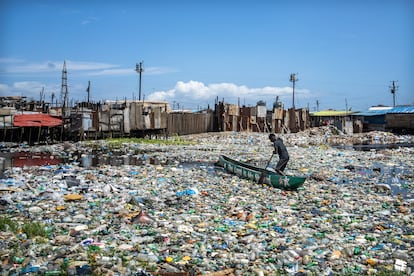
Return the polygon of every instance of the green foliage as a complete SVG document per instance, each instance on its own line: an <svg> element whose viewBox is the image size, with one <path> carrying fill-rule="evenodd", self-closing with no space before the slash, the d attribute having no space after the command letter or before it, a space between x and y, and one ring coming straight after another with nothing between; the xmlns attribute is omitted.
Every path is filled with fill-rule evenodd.
<svg viewBox="0 0 414 276"><path fill-rule="evenodd" d="M93 245L89 245L87 249L87 251L88 261L92 268L96 268L97 266L97 259L98 257L101 253L101 249L99 246Z"/></svg>
<svg viewBox="0 0 414 276"><path fill-rule="evenodd" d="M35 222L29 222L22 225L22 231L28 236L26 237L32 238L37 236L44 237L48 237L48 232L44 224L43 223Z"/></svg>
<svg viewBox="0 0 414 276"><path fill-rule="evenodd" d="M109 148L119 148L124 144L128 144L132 143L139 144L145 144L166 145L189 145L192 143L191 142L181 139L178 137L173 137L175 138L165 139L157 139L135 138L111 138L106 140L107 143Z"/></svg>
<svg viewBox="0 0 414 276"><path fill-rule="evenodd" d="M45 224L37 222L29 222L23 223L20 227L19 222L18 222L9 218L5 216L1 216L0 219L0 231L9 231L13 233L17 233L20 231L26 234L28 238L41 237L47 238L49 235L50 231L46 228Z"/></svg>
<svg viewBox="0 0 414 276"><path fill-rule="evenodd" d="M5 216L1 216L0 219L0 231L10 231L14 233L17 232L18 228L18 223L10 218Z"/></svg>
<svg viewBox="0 0 414 276"><path fill-rule="evenodd" d="M63 276L68 275L69 261L68 257L67 259L66 257L61 265L60 269L61 271L61 275Z"/></svg>
<svg viewBox="0 0 414 276"><path fill-rule="evenodd" d="M402 276L407 274L399 271L392 271L382 270L380 271L376 274L374 275L381 276Z"/></svg>

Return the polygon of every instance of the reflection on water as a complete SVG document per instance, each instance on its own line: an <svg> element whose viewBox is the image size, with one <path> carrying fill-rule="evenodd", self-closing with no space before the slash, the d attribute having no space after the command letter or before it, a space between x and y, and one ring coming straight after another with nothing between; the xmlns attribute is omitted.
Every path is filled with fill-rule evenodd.
<svg viewBox="0 0 414 276"><path fill-rule="evenodd" d="M391 190L392 194L396 195L400 194L406 198L413 198L414 194L410 192L408 183L404 180L404 175L412 175L412 173L407 167L402 164L385 165L378 162L374 162L371 168L361 167L348 166L345 168L353 172L352 178L345 177L337 177L330 179L332 181L337 184L355 184L362 183L385 184L389 186Z"/></svg>
<svg viewBox="0 0 414 276"><path fill-rule="evenodd" d="M408 143L388 144L381 144L377 143L379 144L361 144L341 145L333 145L331 146L338 149L347 150L367 151L376 150L395 149L403 147L414 147L414 143Z"/></svg>
<svg viewBox="0 0 414 276"><path fill-rule="evenodd" d="M85 168L98 167L102 165L120 166L125 165L132 165L138 166L147 164L160 165L165 165L176 164L174 161L162 160L143 154L132 155L108 152L96 151L91 152L76 152L69 155L64 155L58 156L47 153L17 152L12 153L8 152L0 152L0 178L5 178L4 172L9 168L14 167L51 165L66 164L76 164ZM350 184L367 183L385 184L389 185L393 194L401 194L405 197L413 197L413 195L409 190L409 186L404 179L412 174L404 164L389 164L385 165L375 161L370 168L364 167L352 166L344 168L352 172L349 178L345 175L338 175L328 180L337 184ZM387 145L381 144L375 144L371 145L334 146L344 150L358 150L363 151L382 150L388 148L397 148L403 146L400 144ZM211 173L214 173L214 164L194 162L192 163L184 163L179 164L186 169L199 168L207 170ZM414 144L404 144L404 146L413 147Z"/></svg>
<svg viewBox="0 0 414 276"><path fill-rule="evenodd" d="M170 160L160 160L146 154L131 155L118 153L106 153L98 151L92 152L76 152L68 154L65 153L59 156L48 153L16 152L0 152L0 178L5 178L4 173L8 168L15 167L23 167L65 164L74 164L85 168L98 167L104 165L118 166L127 165L138 166L148 164L157 165L161 164L164 165L168 165L173 162Z"/></svg>
<svg viewBox="0 0 414 276"><path fill-rule="evenodd" d="M79 162L79 166L87 168L93 167L97 167L103 165L119 166L126 165L135 165L137 166L145 164L148 162L152 164L158 163L152 159L154 158L148 158L148 156L144 154L142 155L130 155L114 154L112 153L108 154L104 154L97 152L90 154L78 153L71 157L64 158L64 162L69 162L74 160Z"/></svg>
<svg viewBox="0 0 414 276"><path fill-rule="evenodd" d="M12 153L8 152L2 152L0 155L0 179L3 175L4 171L8 168L14 167L33 166L56 165L60 164L64 161L60 157L53 155L49 153L43 153L21 152L16 152Z"/></svg>

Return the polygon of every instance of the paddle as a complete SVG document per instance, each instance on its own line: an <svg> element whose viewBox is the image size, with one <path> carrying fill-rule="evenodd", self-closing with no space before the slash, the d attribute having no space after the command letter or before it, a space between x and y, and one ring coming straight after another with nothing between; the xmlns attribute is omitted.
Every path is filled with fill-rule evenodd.
<svg viewBox="0 0 414 276"><path fill-rule="evenodd" d="M259 179L258 182L258 184L262 184L266 173L266 170L270 163L274 155L274 153L272 153L272 154L266 165L263 169Z"/></svg>

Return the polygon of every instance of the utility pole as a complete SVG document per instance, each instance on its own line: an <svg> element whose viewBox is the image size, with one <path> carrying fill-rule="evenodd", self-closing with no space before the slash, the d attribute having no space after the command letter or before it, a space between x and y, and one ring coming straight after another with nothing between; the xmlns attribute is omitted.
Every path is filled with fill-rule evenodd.
<svg viewBox="0 0 414 276"><path fill-rule="evenodd" d="M391 93L393 96L393 106L394 108L396 104L395 103L395 97L396 91L397 91L399 86L396 86L396 82L398 82L393 80L392 82L392 86L391 87L390 85Z"/></svg>
<svg viewBox="0 0 414 276"><path fill-rule="evenodd" d="M87 94L88 94L87 98L87 102L89 105L90 99L90 81L88 81L88 86L86 90Z"/></svg>
<svg viewBox="0 0 414 276"><path fill-rule="evenodd" d="M42 91L40 93L40 100L39 105L44 105L42 103L44 100L44 87L42 87Z"/></svg>
<svg viewBox="0 0 414 276"><path fill-rule="evenodd" d="M143 69L142 64L143 66L143 61L142 61L138 64L136 64L136 71L139 75L139 102L141 99L141 85L142 75Z"/></svg>
<svg viewBox="0 0 414 276"><path fill-rule="evenodd" d="M55 93L53 91L51 94L51 107L53 107L53 102L55 97Z"/></svg>
<svg viewBox="0 0 414 276"><path fill-rule="evenodd" d="M348 103L346 97L345 99L345 103L346 111L346 116L348 113Z"/></svg>
<svg viewBox="0 0 414 276"><path fill-rule="evenodd" d="M296 74L292 73L290 76L290 82L294 83L293 84L293 97L292 106L294 110L295 108L295 82L298 81Z"/></svg>
<svg viewBox="0 0 414 276"><path fill-rule="evenodd" d="M317 100L316 103L317 109L315 110L319 111L319 100Z"/></svg>

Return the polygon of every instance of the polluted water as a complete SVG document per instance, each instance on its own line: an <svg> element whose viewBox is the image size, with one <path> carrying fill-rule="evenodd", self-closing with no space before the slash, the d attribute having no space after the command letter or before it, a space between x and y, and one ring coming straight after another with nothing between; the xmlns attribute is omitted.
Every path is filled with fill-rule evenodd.
<svg viewBox="0 0 414 276"><path fill-rule="evenodd" d="M1 275L355 275L412 275L414 271L414 225L413 216L414 196L414 147L400 147L373 149L366 151L333 147L329 144L354 144L377 137L385 143L413 142L412 136L396 136L389 133L377 132L358 135L331 135L326 139L327 129L319 128L295 134L280 134L288 149L290 160L285 171L286 175L307 176L304 185L295 191L287 191L256 183L228 173L214 164L222 154L257 166L264 166L271 155L272 147L266 133L242 133L232 132L197 134L179 137L179 143L166 143L126 142L112 146L109 140L89 141L30 147L24 146L3 148L0 187L0 236ZM35 164L28 160L29 156L37 156Z"/></svg>

